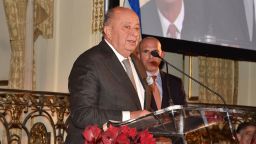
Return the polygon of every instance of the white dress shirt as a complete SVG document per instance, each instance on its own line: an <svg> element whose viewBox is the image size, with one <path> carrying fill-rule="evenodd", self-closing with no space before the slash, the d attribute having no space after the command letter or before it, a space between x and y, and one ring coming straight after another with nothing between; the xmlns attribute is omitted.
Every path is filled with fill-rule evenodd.
<svg viewBox="0 0 256 144"><path fill-rule="evenodd" d="M170 24L174 24L175 25L177 29L176 38L179 39L181 38L181 33L183 25L184 17L185 10L184 7L184 3L182 0L182 5L181 10L178 16L174 22L172 23L165 17L163 15L158 8L157 12L158 10L158 13L160 20L162 28L162 32L164 37L167 37L168 29L168 28Z"/></svg>
<svg viewBox="0 0 256 144"><path fill-rule="evenodd" d="M256 0L244 0L244 4L246 17L248 29L250 38L250 40L252 40L253 30L253 21L255 21L256 19L256 10L255 12L256 4Z"/></svg>
<svg viewBox="0 0 256 144"><path fill-rule="evenodd" d="M162 100L163 94L162 83L161 77L159 69L158 70L157 72L153 74L147 71L147 76L157 76L156 79L156 84L160 93L161 98L161 102Z"/></svg>
<svg viewBox="0 0 256 144"><path fill-rule="evenodd" d="M136 86L137 94L138 94L142 110L143 108L144 110L144 103L145 95L144 97L145 91L141 82L139 78L138 74L132 61L130 57L128 57L129 60L130 58L130 62L132 70L132 71L134 78ZM106 40L105 40L106 42L111 48L117 57L119 61L122 65L126 72L126 70L124 64L121 62L126 58L124 57L114 49L112 45ZM130 112L128 111L123 111L122 114L123 117L122 118L123 121L131 119L130 118Z"/></svg>

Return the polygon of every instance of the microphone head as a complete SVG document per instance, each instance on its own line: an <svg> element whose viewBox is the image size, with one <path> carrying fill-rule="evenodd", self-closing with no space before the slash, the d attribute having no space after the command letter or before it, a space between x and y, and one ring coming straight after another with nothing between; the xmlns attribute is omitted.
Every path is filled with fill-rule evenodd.
<svg viewBox="0 0 256 144"><path fill-rule="evenodd" d="M153 50L155 51L151 51L151 55L154 57L162 58L159 56L159 55L157 50Z"/></svg>
<svg viewBox="0 0 256 144"><path fill-rule="evenodd" d="M154 82L152 77L150 76L149 75L146 79L148 85L152 85L153 83Z"/></svg>

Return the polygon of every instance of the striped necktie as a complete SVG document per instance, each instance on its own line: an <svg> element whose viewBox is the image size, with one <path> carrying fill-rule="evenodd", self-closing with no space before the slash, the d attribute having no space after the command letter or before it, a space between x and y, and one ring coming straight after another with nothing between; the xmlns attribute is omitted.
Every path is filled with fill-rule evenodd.
<svg viewBox="0 0 256 144"><path fill-rule="evenodd" d="M157 107L158 110L161 109L161 98L159 89L157 85L157 81L156 80L157 76L152 76L154 83L153 84L153 88L152 86L153 90L153 94Z"/></svg>
<svg viewBox="0 0 256 144"><path fill-rule="evenodd" d="M136 91L136 85L132 71L131 64L130 65L130 60L129 59L125 59L122 61L125 67L126 71L126 72L132 83Z"/></svg>

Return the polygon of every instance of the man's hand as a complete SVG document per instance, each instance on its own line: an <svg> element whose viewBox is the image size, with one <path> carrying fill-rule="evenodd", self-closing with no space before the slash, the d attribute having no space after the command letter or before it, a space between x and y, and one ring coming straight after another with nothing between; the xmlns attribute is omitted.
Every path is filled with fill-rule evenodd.
<svg viewBox="0 0 256 144"><path fill-rule="evenodd" d="M139 111L134 111L130 113L130 117L131 119L135 119L146 115L152 113L146 110L141 110Z"/></svg>

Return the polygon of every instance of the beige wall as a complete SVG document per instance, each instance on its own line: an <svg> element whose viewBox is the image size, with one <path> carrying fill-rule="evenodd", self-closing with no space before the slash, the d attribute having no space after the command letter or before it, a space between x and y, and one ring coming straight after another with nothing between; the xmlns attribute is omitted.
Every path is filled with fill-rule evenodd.
<svg viewBox="0 0 256 144"><path fill-rule="evenodd" d="M71 69L72 65L77 57L84 51L91 47L90 41L91 29L91 21L92 1L82 0L77 0L73 1L69 0L55 0L55 22L54 24L55 28L54 35L54 39L51 40L39 39L36 44L37 48L37 61L38 65L37 70L37 89L40 90L54 91L67 92L67 86L68 76Z"/></svg>
<svg viewBox="0 0 256 144"><path fill-rule="evenodd" d="M68 92L67 86L68 80L68 76L75 59L84 51L91 47L94 44L93 39L91 36L91 20L92 2L94 1L88 0L74 0L76 1L68 0L55 0L54 35L54 39L46 40L40 37L36 42L36 46L37 78L37 90L45 91ZM256 63L248 62L239 62L240 66L239 71L239 100L238 104L256 106ZM5 37L6 38L2 38L3 33L2 33L4 25L2 20L4 19L2 14L0 12L0 30L1 34L0 38L0 68L0 78L8 76L7 71L5 71L9 69L9 63L4 63L1 56L4 55L8 62L10 51L6 48L8 44L8 38L7 33ZM182 56L175 54L167 54L166 59L171 62L175 65L182 69ZM181 77L183 76L174 70L170 70L170 72ZM0 0L1 5L3 0ZM1 7L0 11L2 11Z"/></svg>
<svg viewBox="0 0 256 144"><path fill-rule="evenodd" d="M256 106L256 63L248 62L239 62L239 83L238 100L238 104L241 105L245 105Z"/></svg>

